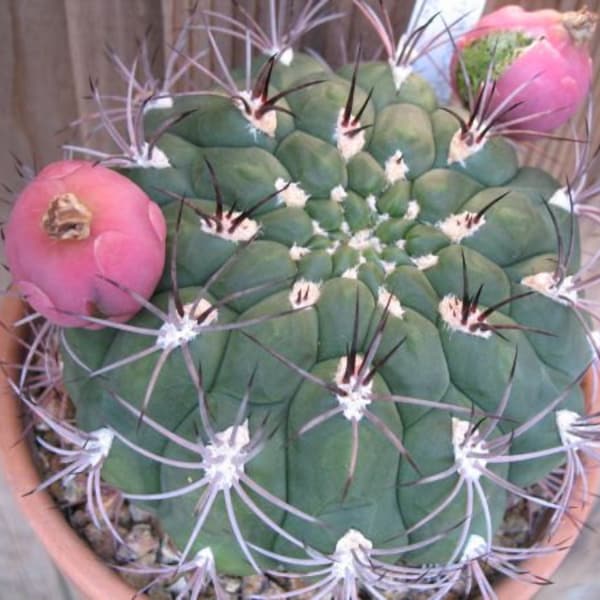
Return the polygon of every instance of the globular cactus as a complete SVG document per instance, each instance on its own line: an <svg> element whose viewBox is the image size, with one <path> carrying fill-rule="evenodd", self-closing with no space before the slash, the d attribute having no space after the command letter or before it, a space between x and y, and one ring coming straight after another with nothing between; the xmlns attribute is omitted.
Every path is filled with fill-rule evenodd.
<svg viewBox="0 0 600 600"><path fill-rule="evenodd" d="M178 573L196 572L188 591L213 581L217 595L225 597L216 575L271 571L303 579L311 597L355 598L360 588L380 599L387 592L416 589L440 598L468 571L481 585L480 561L523 578L512 560L544 549L512 553L494 540L511 496L563 514L575 500L570 493L581 466L579 451L590 450L593 421L585 416L579 381L594 357L593 337L581 291L588 283L579 265L578 209L556 199L562 185L540 169L519 166L515 148L498 134L485 89L468 116L439 107L433 89L410 69L410 46L402 53L387 39L390 61L357 61L335 72L307 54L267 45L272 41L226 20L223 27L274 54L254 61L245 75L223 69L214 75L216 90L173 97L163 90L137 103L130 94L125 111L137 140L117 140L125 155L99 157L142 188L160 207L168 224L166 267L154 295L146 300L124 281L102 280L118 294L128 293L143 309L127 323L118 323L102 314L76 315L97 328L62 329L63 379L77 409L78 434L69 434L77 446L72 471L89 469L91 489L99 474L132 502L154 511L181 552ZM566 461L565 483L551 493L537 496L530 486L545 481ZM355 2L385 39L386 23L367 3ZM220 54L211 29L205 22L213 53ZM318 18L307 9L305 28ZM197 55L189 63L207 72Z"/></svg>

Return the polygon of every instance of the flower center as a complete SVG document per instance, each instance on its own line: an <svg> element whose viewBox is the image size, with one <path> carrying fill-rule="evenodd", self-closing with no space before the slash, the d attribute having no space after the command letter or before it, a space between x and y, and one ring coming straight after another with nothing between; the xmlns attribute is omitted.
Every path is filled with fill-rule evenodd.
<svg viewBox="0 0 600 600"><path fill-rule="evenodd" d="M49 204L48 208L42 218L42 227L49 237L60 240L83 240L89 237L90 233L90 226L92 218L92 213L88 207L72 193L64 193L53 197Z"/></svg>
<svg viewBox="0 0 600 600"><path fill-rule="evenodd" d="M595 32L596 26L598 22L598 14L590 11L585 7L578 11L569 11L562 15L561 22L570 35L573 40L576 44L585 44L591 40Z"/></svg>

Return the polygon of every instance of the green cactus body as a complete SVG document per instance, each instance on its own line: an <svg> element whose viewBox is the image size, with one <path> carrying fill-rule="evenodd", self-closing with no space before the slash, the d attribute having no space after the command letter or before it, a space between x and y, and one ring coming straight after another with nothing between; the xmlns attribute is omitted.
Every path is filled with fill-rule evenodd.
<svg viewBox="0 0 600 600"><path fill-rule="evenodd" d="M564 238L570 234L566 213L543 202L559 186L548 176L518 166L512 146L496 137L462 163L448 163L448 147L458 122L438 108L430 86L413 74L397 92L385 62L359 66L353 112L365 104L358 126L371 126L350 136L340 132L339 121L350 90L351 67L330 75L315 60L297 53L298 69L275 65L271 83L281 90L315 79L324 81L286 96L272 134L256 128L228 96L188 96L176 100L173 109L148 111L146 119L149 131L177 112L193 110L158 141L171 167L122 169L160 204L169 225L167 268L152 303L166 314L174 304L171 262L175 263L176 287L192 322L203 312L205 320L185 338L169 338L158 316L144 308L130 323L144 334L119 329L66 331L66 379L82 429L109 426L150 453L174 460L200 460L137 418L116 397L144 411L150 419L189 441L207 440L198 404L204 402L215 433L230 429L247 395L243 430L263 437L261 448L244 467L244 474L271 494L320 522L315 524L245 487L252 502L280 528L304 544L330 556L347 530L357 530L377 547L396 547L446 533L433 543L390 561L443 563L455 556L468 501L474 505L467 532L482 535L498 527L506 506L506 492L482 477L491 523L462 487L443 510L435 511L457 485L460 474L423 484L417 482L453 466L457 432L472 410L494 415L509 382L516 347L518 352L510 397L491 439L540 413L578 376L592 356L584 328L569 306L538 294L501 303L528 290L522 278L550 269L556 254L555 220ZM190 550L211 546L220 572L243 575L253 570L233 531L228 511L233 509L243 540L266 550L301 556L302 550L235 497L230 508L223 493L214 502ZM160 494L198 482L203 473L162 464L116 440L103 468L104 478L130 494ZM176 497L142 503L157 512L171 538L183 550L197 522L200 488ZM520 487L539 480L563 460L559 453L541 459L488 466L498 476ZM551 412L515 440L508 453L533 452L561 444ZM343 372L353 350L359 367L372 348L374 371L366 386L344 397L320 383L343 385ZM481 329L457 326L448 312L462 309L465 269L471 296L479 289L478 311L497 305ZM213 166L227 221L220 232L214 222L217 194L208 166ZM581 412L583 395L573 386L560 406ZM250 211L233 233L226 227L241 211ZM191 372L201 369L202 399ZM258 563L269 567L271 560L257 553ZM179 196L186 196L178 226ZM433 403L426 405L401 400L408 397Z"/></svg>

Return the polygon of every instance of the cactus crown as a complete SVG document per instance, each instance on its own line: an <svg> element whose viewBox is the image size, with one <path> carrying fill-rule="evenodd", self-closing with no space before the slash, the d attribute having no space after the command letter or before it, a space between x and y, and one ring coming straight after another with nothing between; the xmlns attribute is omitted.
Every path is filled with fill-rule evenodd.
<svg viewBox="0 0 600 600"><path fill-rule="evenodd" d="M486 136L486 89L481 88L472 117L457 116L439 106L429 84L406 68L426 28L392 45L388 14L379 15L366 1L354 0L390 54L388 61L355 62L335 72L294 47L302 32L338 16L323 13L325 2L312 1L292 17L270 2L273 30L266 33L243 11L243 21L213 14L191 15L186 27L204 27L220 71L213 75L202 62L204 55L183 57L183 40L176 43L166 76L140 81L137 61L130 69L109 52L129 88L118 112L107 111L97 86L92 86L100 121L119 147L114 154L69 146L119 170L142 188L160 207L168 222L167 266L154 297L145 301L120 282L106 282L136 298L143 308L129 323L115 323L99 314L79 316L102 329L43 329L60 338L64 381L77 409L77 429L66 428L26 398L27 385L16 386L33 410L74 447L64 474L87 470L93 488L100 474L128 500L155 511L180 552L174 572L188 575L186 591L193 595L210 584L218 597L226 597L217 574L273 573L301 579L310 597L356 597L360 589L374 596L412 589L440 597L466 576L490 596L481 564L526 579L514 560L546 549L515 551L501 546L495 537L510 498L521 498L560 514L569 509L574 478L581 475L581 454L593 450L595 425L584 413L579 381L592 360L594 344L582 291L592 283L579 264L578 216L591 210L583 186L589 168L580 167L570 203L556 201L562 185L541 170L519 166L514 147L499 135ZM248 42L248 61L245 73L227 69L215 37L223 31ZM207 91L179 93L169 87L194 68L210 75L216 86ZM561 464L566 473L559 486L549 485ZM546 494L531 491L534 483L545 482ZM475 126L480 135L459 149ZM117 129L120 118L126 123L127 138ZM268 55L253 57L252 47Z"/></svg>

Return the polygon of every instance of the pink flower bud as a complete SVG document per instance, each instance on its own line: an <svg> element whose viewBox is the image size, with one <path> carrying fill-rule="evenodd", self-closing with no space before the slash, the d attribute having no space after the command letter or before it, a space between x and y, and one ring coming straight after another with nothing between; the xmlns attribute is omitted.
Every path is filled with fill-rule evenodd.
<svg viewBox="0 0 600 600"><path fill-rule="evenodd" d="M140 188L125 177L104 167L84 161L62 161L48 165L30 182L17 199L5 231L6 258L15 284L32 307L51 321L59 325L90 327L90 323L81 319L76 315L91 315L107 317L115 321L127 321L140 309L140 304L128 293L119 289L111 280L147 298L151 296L163 270L165 259L166 224L160 209Z"/></svg>
<svg viewBox="0 0 600 600"><path fill-rule="evenodd" d="M504 108L518 105L501 116L498 122L515 123L511 127L516 134L527 132L550 132L567 121L578 109L589 91L592 75L592 66L587 43L594 33L597 16L586 10L561 13L551 9L528 12L518 6L510 5L484 16L474 29L458 40L457 46L464 60L473 85L473 95L477 94L479 83L485 79L487 67L495 50L496 65L494 75L497 82L488 113L506 101ZM466 102L466 93L462 79L461 67L455 54L451 67L452 85L462 100ZM485 39L489 40L486 57L482 51ZM520 87L520 91L510 97Z"/></svg>

